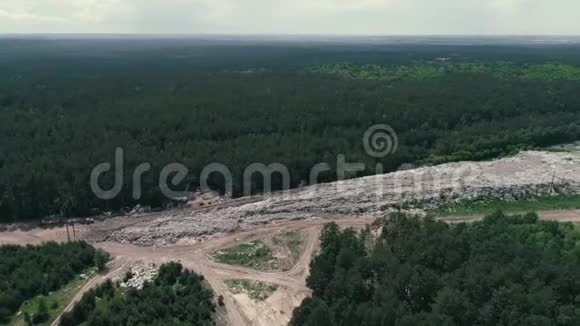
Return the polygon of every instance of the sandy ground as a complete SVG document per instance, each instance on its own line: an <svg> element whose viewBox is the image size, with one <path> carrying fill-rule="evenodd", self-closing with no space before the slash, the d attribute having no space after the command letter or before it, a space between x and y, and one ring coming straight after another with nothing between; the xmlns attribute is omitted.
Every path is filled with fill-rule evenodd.
<svg viewBox="0 0 580 326"><path fill-rule="evenodd" d="M333 221L344 227L361 228L383 215L386 209L396 207L406 203L440 203L452 200L475 198L479 196L499 196L503 198L523 195L553 193L558 190L575 191L580 184L580 152L568 153L537 152L530 151L508 158L485 162L459 162L382 175L296 189L288 192L241 198L203 208L185 209L126 217L117 217L93 224L76 226L77 239L84 240L111 253L114 258L109 267L110 272L94 279L81 289L67 308L73 307L86 291L109 278L121 277L132 265L142 262L160 264L170 261L179 261L187 268L204 275L217 296L224 296L229 323L234 326L251 325L286 325L291 317L294 307L311 294L305 283L309 272L309 263L318 250L320 232L324 224ZM223 265L211 260L210 255L219 250L247 241L270 238L275 234L297 230L305 236L304 251L292 268L283 272L262 272L246 268ZM68 241L65 227L0 233L0 244L37 244L48 241ZM280 288L264 302L254 302L245 295L233 295L223 282L230 279L247 279L277 284ZM580 222L580 210L538 212L542 219L572 222ZM444 219L449 222L471 221L481 217L467 216Z"/></svg>
<svg viewBox="0 0 580 326"><path fill-rule="evenodd" d="M192 244L155 247L147 247L111 242L92 243L94 246L105 250L112 254L114 259L109 265L109 272L92 279L77 293L65 311L71 309L86 291L99 285L108 279L116 279L122 276L132 265L143 262L160 264L171 261L179 261L187 268L204 275L217 296L223 295L230 325L262 325L266 326L287 325L292 315L292 310L311 294L305 283L309 272L309 264L319 247L319 236L323 225L332 220L312 220L263 226L255 229ZM270 237L277 234L296 230L304 235L304 250L296 263L290 270L283 272L263 272L241 267L226 265L215 262L210 257L215 251L248 241ZM68 241L65 228L55 228L48 230L33 230L26 232L0 232L0 244L38 244L48 241ZM279 288L273 295L263 302L256 302L243 295L234 295L227 288L225 281L231 279L245 279L278 284ZM373 221L370 219L340 219L335 220L340 226L360 228ZM81 240L90 226L78 226L77 233Z"/></svg>
<svg viewBox="0 0 580 326"><path fill-rule="evenodd" d="M436 207L444 203L481 198L507 200L557 194L580 193L580 152L551 152L527 151L514 156L485 162L458 162L409 170L304 187L291 190L229 200L204 207L186 208L157 213L145 214L131 218L115 218L105 225L91 228L87 238L93 241L109 241L138 244L146 246L175 244L202 240L224 233L228 234L254 228L263 224L339 216L363 216L380 217L389 209Z"/></svg>
<svg viewBox="0 0 580 326"><path fill-rule="evenodd" d="M375 218L351 218L342 217L334 219L317 219L266 225L242 232L217 237L192 244L147 247L113 242L101 242L93 243L96 247L106 250L114 256L114 260L109 264L109 272L94 278L77 293L67 308L71 309L86 291L101 284L107 279L118 279L133 265L142 262L160 264L171 261L179 261L187 268L204 275L217 296L223 295L230 325L237 326L253 325L268 326L287 325L292 315L293 309L312 293L306 286L306 279L309 273L309 264L319 247L320 232L324 224L333 221L343 227L361 228L373 222ZM214 252L243 242L270 237L288 231L298 231L304 235L304 250L296 263L290 270L283 272L263 272L246 268L226 265L215 262L209 257ZM279 288L273 295L263 302L254 301L244 294L233 295L228 289L224 282L230 279L245 279L278 284ZM46 230L32 230L28 232L8 232L0 233L0 244L37 244L47 241L67 241L66 229L61 228ZM542 219L563 221L580 222L580 210L546 211L538 213ZM481 217L453 217L449 221L470 221ZM78 227L78 233L81 240L90 226Z"/></svg>

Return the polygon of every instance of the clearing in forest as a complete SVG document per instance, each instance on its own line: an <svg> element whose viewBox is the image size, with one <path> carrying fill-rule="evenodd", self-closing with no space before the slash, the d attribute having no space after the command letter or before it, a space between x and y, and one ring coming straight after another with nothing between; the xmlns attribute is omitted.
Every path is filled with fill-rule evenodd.
<svg viewBox="0 0 580 326"><path fill-rule="evenodd" d="M304 249L304 239L302 233L293 230L292 232L282 233L263 239L250 241L237 246L224 249L217 252L213 256L216 261L221 263L251 268L264 271L288 271L294 266Z"/></svg>
<svg viewBox="0 0 580 326"><path fill-rule="evenodd" d="M215 261L225 264L241 266L261 270L268 270L274 268L275 264L275 259L272 255L271 251L261 240L254 240L237 246L221 250L214 254Z"/></svg>

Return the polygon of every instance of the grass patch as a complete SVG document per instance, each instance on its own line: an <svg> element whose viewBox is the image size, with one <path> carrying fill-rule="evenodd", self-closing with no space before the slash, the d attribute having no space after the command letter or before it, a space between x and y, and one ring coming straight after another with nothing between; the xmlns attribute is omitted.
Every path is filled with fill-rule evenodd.
<svg viewBox="0 0 580 326"><path fill-rule="evenodd" d="M20 309L18 314L14 316L8 325L13 326L27 326L26 316L28 315L31 320L37 315L42 305L44 305L48 314L48 319L44 322L36 324L34 325L49 325L61 314L77 292L93 277L97 274L96 268L92 268L87 272L83 274L85 277L78 276L64 287L57 291L51 293L47 296L41 295L37 296L30 300L24 302Z"/></svg>
<svg viewBox="0 0 580 326"><path fill-rule="evenodd" d="M260 240L255 240L238 246L225 249L214 254L215 260L221 263L259 269L265 269L270 268L275 264L275 260L269 248Z"/></svg>
<svg viewBox="0 0 580 326"><path fill-rule="evenodd" d="M237 294L246 294L252 299L258 301L263 301L270 297L278 288L278 285L274 284L261 282L257 281L247 280L226 280L226 284L232 293Z"/></svg>
<svg viewBox="0 0 580 326"><path fill-rule="evenodd" d="M437 217L454 216L485 215L500 210L507 213L519 213L535 211L550 210L580 209L580 195L560 195L562 196L545 197L515 201L489 200L462 201L457 203L443 205L428 212Z"/></svg>
<svg viewBox="0 0 580 326"><path fill-rule="evenodd" d="M554 152L564 152L571 153L580 151L580 141L577 141L572 143L559 145L549 147L543 150Z"/></svg>
<svg viewBox="0 0 580 326"><path fill-rule="evenodd" d="M296 231L293 231L278 235L272 238L273 243L277 246L288 248L290 250L292 257L296 259L299 258L303 250L304 241L303 237L301 233Z"/></svg>

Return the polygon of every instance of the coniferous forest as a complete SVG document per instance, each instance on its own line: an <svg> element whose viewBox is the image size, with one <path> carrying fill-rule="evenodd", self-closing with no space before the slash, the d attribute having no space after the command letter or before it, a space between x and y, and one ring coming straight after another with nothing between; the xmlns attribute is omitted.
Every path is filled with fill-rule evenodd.
<svg viewBox="0 0 580 326"><path fill-rule="evenodd" d="M322 232L322 250L311 264L311 275L306 282L313 291L313 297L307 299L294 312L291 325L391 325L395 326L438 325L580 325L578 302L580 298L580 235L571 224L540 221L535 214L520 216L507 216L501 213L496 213L479 222L451 225L428 218L424 220L400 214L394 215L375 225L382 231L377 239L369 229L359 232L349 229L342 231L334 224L327 225Z"/></svg>
<svg viewBox="0 0 580 326"><path fill-rule="evenodd" d="M146 284L142 290L132 289L121 289L110 281L84 294L80 302L76 304L72 311L64 314L61 318L60 324L64 326L88 325L95 326L116 325L120 326L129 325L196 325L203 326L215 325L214 316L216 309L213 299L213 292L205 286L203 277L184 269L182 265L173 262L161 266L158 274L154 281Z"/></svg>
<svg viewBox="0 0 580 326"><path fill-rule="evenodd" d="M107 254L94 248L85 242L72 242L64 244L49 243L38 246L0 246L0 324L6 324L10 317L14 315L25 301L39 295L46 295L61 288L92 266L103 270L103 264L109 259ZM35 316L36 324L44 323L48 317L45 312Z"/></svg>
<svg viewBox="0 0 580 326"><path fill-rule="evenodd" d="M431 164L461 160L484 160L526 149L574 141L580 139L580 72L580 47L547 45L463 45L363 44L302 42L235 42L182 39L149 40L99 39L48 39L34 40L5 38L0 43L0 221L19 221L55 215L82 216L134 206L164 207L170 201L162 195L158 179L165 164L179 162L189 168L188 176L173 189L194 191L199 186L202 168L213 162L225 164L233 174L233 196L242 195L242 171L252 163L282 163L290 169L291 186L303 185L315 163L335 165L337 154L344 154L348 162L364 162L368 169L358 175L371 174L377 160L383 163L387 172L396 170L404 163ZM102 162L115 162L115 148L124 148L122 193L110 200L97 199L88 182L93 168ZM397 132L399 143L397 153L378 159L366 156L361 139L366 129L377 124L388 124ZM151 163L151 170L143 174L141 197L133 199L133 171L141 163ZM208 182L212 189L224 192L227 186L219 174L211 174ZM105 189L113 184L114 175L108 172L100 182ZM321 182L336 180L336 171L322 173ZM262 181L256 178L252 191L262 192ZM274 178L274 190L282 188L281 179Z"/></svg>

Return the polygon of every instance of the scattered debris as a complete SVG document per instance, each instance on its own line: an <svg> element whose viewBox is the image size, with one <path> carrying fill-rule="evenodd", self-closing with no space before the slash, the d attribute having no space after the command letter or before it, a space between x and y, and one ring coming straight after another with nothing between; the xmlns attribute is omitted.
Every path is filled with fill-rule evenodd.
<svg viewBox="0 0 580 326"><path fill-rule="evenodd" d="M126 276L131 276L126 278L120 283L120 287L127 288L134 288L139 290L143 289L145 284L154 280L158 273L158 268L155 264L151 263L147 264L141 263L131 267L131 269Z"/></svg>
<svg viewBox="0 0 580 326"><path fill-rule="evenodd" d="M447 203L465 200L488 199L511 200L533 197L580 193L580 152L553 152L527 151L511 157L484 162L461 162L394 172L386 174L304 187L287 191L222 201L206 206L193 207L140 216L139 220L123 218L115 222L101 223L92 227L92 231L85 237L92 241L110 241L140 245L165 245L205 238L212 235L236 232L255 225L306 219L334 218L344 216L379 217L390 211L403 210L418 214L424 208L431 208ZM106 228L108 232L102 232L101 228Z"/></svg>
<svg viewBox="0 0 580 326"><path fill-rule="evenodd" d="M259 301L263 301L267 299L277 290L278 290L279 286L275 284L267 283L262 282L253 280L226 280L225 282L228 287L233 294L247 294L252 300Z"/></svg>

